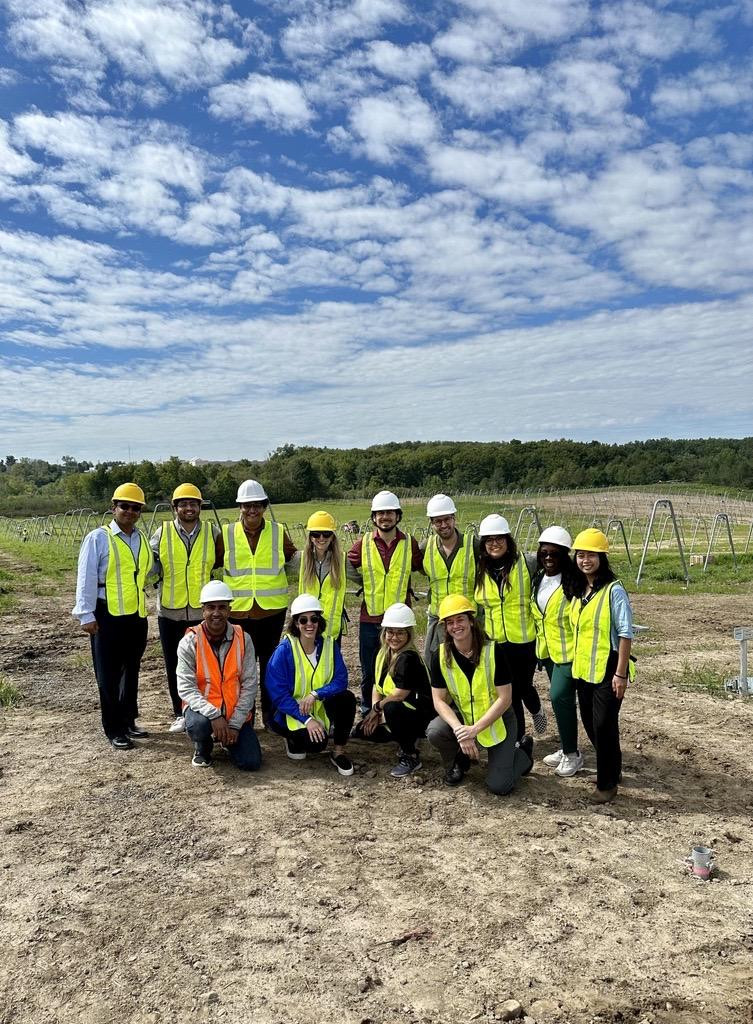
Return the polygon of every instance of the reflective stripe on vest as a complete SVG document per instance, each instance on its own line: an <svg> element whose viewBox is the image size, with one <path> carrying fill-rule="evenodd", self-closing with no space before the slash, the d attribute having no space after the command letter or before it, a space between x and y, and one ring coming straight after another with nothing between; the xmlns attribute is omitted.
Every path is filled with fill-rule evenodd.
<svg viewBox="0 0 753 1024"><path fill-rule="evenodd" d="M601 683L605 675L611 647L611 592L618 581L613 581L596 593L585 605L581 598L573 598L570 607L570 616L574 634L574 652L572 668L572 676L596 684ZM635 665L631 659L628 664L628 674L631 681L635 675Z"/></svg>
<svg viewBox="0 0 753 1024"><path fill-rule="evenodd" d="M438 615L439 602L450 594L460 594L472 600L473 584L473 576L475 572L475 563L472 534L461 538L461 544L449 568L439 550L439 538L434 534L428 539L423 558L423 569L429 580L430 596L430 614Z"/></svg>
<svg viewBox="0 0 753 1024"><path fill-rule="evenodd" d="M386 658L384 648L380 647L377 654L375 665L375 685L380 696L388 696L394 692L397 688L392 676L387 672L385 664ZM403 703L405 707L415 710L415 705L411 704L406 699ZM399 652L398 657L404 652Z"/></svg>
<svg viewBox="0 0 753 1024"><path fill-rule="evenodd" d="M152 567L154 560L153 552L145 535L137 530L140 540L138 562L130 546L108 527L102 527L107 534L109 556L105 580L106 601L108 612L114 616L137 614L144 619L147 615L144 589L147 577Z"/></svg>
<svg viewBox="0 0 753 1024"><path fill-rule="evenodd" d="M295 676L293 697L299 704L311 691L325 686L332 680L334 673L334 640L325 636L316 666L312 665L297 637L286 635L284 639L290 643L294 660ZM330 724L322 701L315 700L311 714L328 732ZM293 731L305 728L304 724L292 716L286 715L286 726Z"/></svg>
<svg viewBox="0 0 753 1024"><path fill-rule="evenodd" d="M243 662L245 651L245 637L242 627L232 624L233 637L222 667L202 625L197 625L186 630L195 635L197 685L204 698L228 720L232 717L239 698ZM253 708L247 716L246 721L251 720Z"/></svg>
<svg viewBox="0 0 753 1024"><path fill-rule="evenodd" d="M508 583L502 595L496 582L486 572L474 594L476 602L485 609L485 629L490 638L498 642L525 643L535 639L535 627L531 614L531 579L525 559L521 554L508 577Z"/></svg>
<svg viewBox="0 0 753 1024"><path fill-rule="evenodd" d="M286 608L288 603L288 588L283 547L284 531L281 525L274 521L270 522L265 520L255 552L251 551L242 523L226 524L222 527L225 552L223 581L233 590L232 611L246 611L251 609L255 600L261 608L268 610Z"/></svg>
<svg viewBox="0 0 753 1024"><path fill-rule="evenodd" d="M209 581L215 557L215 550L211 525L207 522L200 522L198 535L191 548L190 556L174 522L170 521L163 524L159 544L159 554L163 572L160 595L161 606L171 609L184 608L190 606L196 608L200 607L200 592L205 583Z"/></svg>
<svg viewBox="0 0 753 1024"><path fill-rule="evenodd" d="M496 700L498 696L494 682L495 674L495 651L493 641L484 645L479 663L475 669L471 684L451 654L448 662L444 642L440 646L440 668L448 690L465 724L470 725L480 720ZM502 742L507 735L502 716L477 735L478 742L486 748Z"/></svg>
<svg viewBox="0 0 753 1024"><path fill-rule="evenodd" d="M536 655L541 660L549 658L556 664L563 664L573 661L574 641L570 613L570 603L565 596L561 584L549 595L543 614L539 606L536 594L532 592L531 603L531 612L536 629Z"/></svg>
<svg viewBox="0 0 753 1024"><path fill-rule="evenodd" d="M405 603L410 582L411 566L411 543L408 537L399 540L392 552L389 567L386 571L381 555L373 539L373 532L365 534L362 545L362 561L363 595L367 613L372 616L382 615L387 607L395 603Z"/></svg>
<svg viewBox="0 0 753 1024"><path fill-rule="evenodd" d="M307 593L319 599L323 608L323 614L327 624L324 635L337 639L342 631L342 622L347 583L346 572L345 554L341 552L340 581L336 591L332 583L331 573L327 574L321 582L316 577L308 587L304 587L304 569L302 557L299 574L299 594Z"/></svg>

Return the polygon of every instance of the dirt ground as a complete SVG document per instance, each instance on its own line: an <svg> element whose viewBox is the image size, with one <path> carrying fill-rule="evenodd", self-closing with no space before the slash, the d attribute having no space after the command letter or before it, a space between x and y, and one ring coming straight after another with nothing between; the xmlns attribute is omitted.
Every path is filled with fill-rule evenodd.
<svg viewBox="0 0 753 1024"><path fill-rule="evenodd" d="M539 759L556 747L553 728L537 746L535 770L508 799L488 795L478 768L457 791L444 789L436 756L426 749L421 776L400 783L389 778L392 750L352 745L357 774L342 780L323 756L294 764L285 757L280 740L261 732L265 763L259 775L241 775L220 755L213 770L192 769L187 739L168 733L168 704L155 626L142 672L142 722L153 734L132 752L117 753L103 742L86 639L70 618L71 594L23 599L21 609L0 620L0 673L21 686L25 703L0 715L0 943L0 1024L227 1022L231 1024L412 1024L454 1024L502 1019L504 1001L513 997L535 1022L753 1022L753 704L681 690L665 680L685 659L736 663L730 627L753 620L750 596L635 596L636 618L652 629L637 645L639 676L622 710L625 781L614 805L592 807L590 773L559 780ZM715 847L719 868L715 881L702 883L686 875L681 859L696 842ZM346 652L352 670L356 664L352 639ZM589 769L594 753L584 740Z"/></svg>

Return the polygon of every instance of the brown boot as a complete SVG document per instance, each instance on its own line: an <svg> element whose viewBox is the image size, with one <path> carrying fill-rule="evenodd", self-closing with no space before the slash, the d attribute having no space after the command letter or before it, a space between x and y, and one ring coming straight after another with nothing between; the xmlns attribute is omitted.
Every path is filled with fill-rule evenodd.
<svg viewBox="0 0 753 1024"><path fill-rule="evenodd" d="M615 785L613 788L606 790L597 789L591 798L591 802L597 804L604 804L612 801L616 796L619 788Z"/></svg>

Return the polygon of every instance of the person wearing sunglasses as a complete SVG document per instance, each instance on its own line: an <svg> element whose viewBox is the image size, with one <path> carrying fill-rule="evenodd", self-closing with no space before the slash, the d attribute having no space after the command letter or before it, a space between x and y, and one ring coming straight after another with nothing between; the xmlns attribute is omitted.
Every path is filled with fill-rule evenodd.
<svg viewBox="0 0 753 1024"><path fill-rule="evenodd" d="M266 679L271 708L270 729L284 738L286 754L292 760L304 760L309 753L323 752L327 746L330 726L333 732L333 750L329 759L341 776L353 776L354 768L346 753L346 745L352 729L356 711L356 697L348 689L348 674L339 647L327 633L321 602L315 596L304 594L295 598L290 607L290 617L287 631L269 660Z"/></svg>
<svg viewBox="0 0 753 1024"><path fill-rule="evenodd" d="M535 627L530 605L532 577L537 568L535 556L528 557L519 552L506 518L498 514L489 514L479 524L480 549L475 584L474 599L484 615L484 629L491 640L503 645L511 671L512 701L518 724L518 739L522 740L526 735L524 707L531 713L536 733L545 733L547 718L532 679L536 670Z"/></svg>
<svg viewBox="0 0 753 1024"><path fill-rule="evenodd" d="M136 527L145 503L144 493L136 483L128 482L116 487L112 497L112 520L108 525L96 528L84 538L79 552L75 606L72 613L90 639L93 665L98 687L103 732L115 750L127 750L134 746L133 739L147 738L148 733L137 725L139 669L146 646L148 629L145 587L155 579L154 559L148 538Z"/></svg>
<svg viewBox="0 0 753 1024"><path fill-rule="evenodd" d="M299 574L298 594L308 594L318 598L322 605L326 625L326 635L332 637L338 645L347 614L344 608L347 581L346 577L345 554L341 549L336 532L336 524L334 518L324 510L312 513L307 522L307 543L302 553Z"/></svg>

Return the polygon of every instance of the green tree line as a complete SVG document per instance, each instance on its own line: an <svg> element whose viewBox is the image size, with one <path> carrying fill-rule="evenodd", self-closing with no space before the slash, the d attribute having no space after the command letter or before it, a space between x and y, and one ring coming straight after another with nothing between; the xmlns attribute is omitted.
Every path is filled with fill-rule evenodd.
<svg viewBox="0 0 753 1024"><path fill-rule="evenodd" d="M720 488L753 489L753 438L733 439L712 438L691 440L660 439L620 444L563 440L526 442L402 442L374 446L364 449L337 449L283 445L263 460L207 463L196 467L174 456L162 462L102 462L94 464L64 456L59 464L9 455L0 460L0 514L25 515L82 507L105 508L116 485L133 479L143 487L149 504L168 499L179 482L194 482L219 508L234 504L238 483L249 477L261 479L274 503L369 495L384 487L406 494L430 495L438 491L493 493L539 487L560 489L648 485L671 482Z"/></svg>

